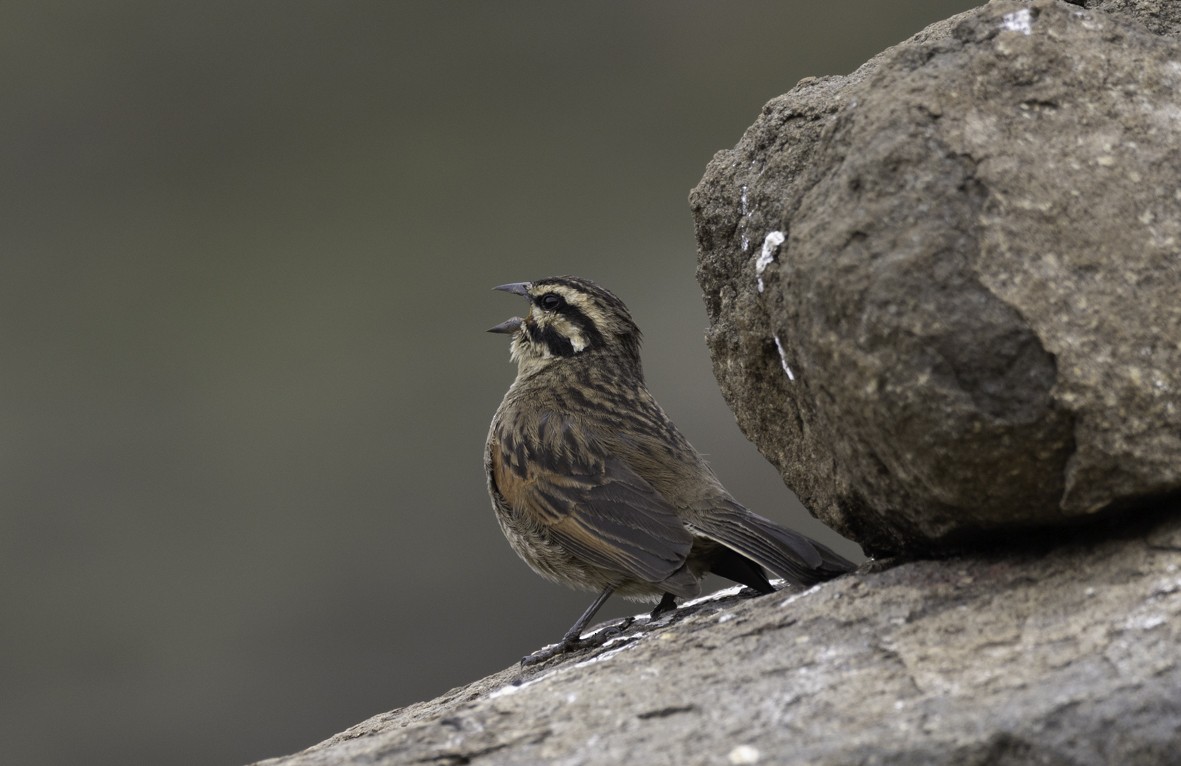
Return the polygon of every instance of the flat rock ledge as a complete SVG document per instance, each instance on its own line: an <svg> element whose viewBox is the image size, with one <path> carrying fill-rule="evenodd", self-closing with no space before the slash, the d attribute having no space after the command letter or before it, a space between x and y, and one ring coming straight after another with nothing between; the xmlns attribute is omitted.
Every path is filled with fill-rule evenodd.
<svg viewBox="0 0 1181 766"><path fill-rule="evenodd" d="M1014 549L939 561L916 561L878 572L870 568L802 592L785 591L766 597L709 599L650 625L641 619L605 645L528 669L515 666L434 699L374 717L299 754L261 762L267 766L435 764L981 764L1128 765L1176 763L1181 750L1181 520L1173 513L1107 528L1066 529Z"/></svg>

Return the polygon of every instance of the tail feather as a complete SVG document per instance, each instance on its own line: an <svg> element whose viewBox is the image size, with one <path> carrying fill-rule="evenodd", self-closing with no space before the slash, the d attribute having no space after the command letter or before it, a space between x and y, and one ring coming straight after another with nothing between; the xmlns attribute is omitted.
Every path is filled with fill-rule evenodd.
<svg viewBox="0 0 1181 766"><path fill-rule="evenodd" d="M826 546L792 530L787 529L736 504L724 514L701 519L692 524L693 530L748 558L784 580L805 587L840 575L855 569L855 565Z"/></svg>

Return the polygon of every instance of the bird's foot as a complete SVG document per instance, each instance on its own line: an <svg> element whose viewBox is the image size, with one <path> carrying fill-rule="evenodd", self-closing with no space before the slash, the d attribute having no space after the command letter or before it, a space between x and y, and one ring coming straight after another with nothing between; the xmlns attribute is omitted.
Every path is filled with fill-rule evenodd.
<svg viewBox="0 0 1181 766"><path fill-rule="evenodd" d="M594 634L597 636L602 635L603 642L621 635L634 623L635 618L629 616L616 625L605 629L598 634Z"/></svg>
<svg viewBox="0 0 1181 766"><path fill-rule="evenodd" d="M572 639L564 638L558 643L546 647L522 658L519 664L523 667L528 667L534 665L540 664L554 657L579 648L579 638Z"/></svg>
<svg viewBox="0 0 1181 766"><path fill-rule="evenodd" d="M649 621L654 621L664 614L671 611L675 610L677 606L675 598L672 594L666 592L657 606L651 612L649 616Z"/></svg>
<svg viewBox="0 0 1181 766"><path fill-rule="evenodd" d="M634 622L634 617L627 617L616 625L596 631L584 638L576 634L568 634L557 643L544 648L524 657L520 662L521 666L526 667L539 664L565 653L603 646L606 642L623 634Z"/></svg>

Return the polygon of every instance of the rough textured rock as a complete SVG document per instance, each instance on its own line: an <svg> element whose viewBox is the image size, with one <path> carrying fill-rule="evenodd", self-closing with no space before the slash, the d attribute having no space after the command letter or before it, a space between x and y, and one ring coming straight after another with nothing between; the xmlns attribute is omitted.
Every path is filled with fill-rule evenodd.
<svg viewBox="0 0 1181 766"><path fill-rule="evenodd" d="M1070 0L1073 4L1122 17L1141 24L1156 34L1177 36L1181 34L1181 4L1173 0Z"/></svg>
<svg viewBox="0 0 1181 766"><path fill-rule="evenodd" d="M724 763L873 764L1042 764L1084 766L1175 763L1181 748L1181 516L1144 519L1116 530L1076 529L1054 541L1030 542L1004 553L905 564L885 572L852 574L802 593L704 603L692 614L674 613L671 623L655 626L640 621L608 646L525 671L514 667L433 700L375 717L303 753L264 762L267 766L450 764L687 764Z"/></svg>
<svg viewBox="0 0 1181 766"><path fill-rule="evenodd" d="M806 80L769 104L733 150L718 153L692 195L716 376L742 427L814 513L873 553L942 553L1012 530L1123 510L1181 490L1181 101L1181 4L1155 1L1075 4L996 2L942 22L877 57L850 76Z"/></svg>

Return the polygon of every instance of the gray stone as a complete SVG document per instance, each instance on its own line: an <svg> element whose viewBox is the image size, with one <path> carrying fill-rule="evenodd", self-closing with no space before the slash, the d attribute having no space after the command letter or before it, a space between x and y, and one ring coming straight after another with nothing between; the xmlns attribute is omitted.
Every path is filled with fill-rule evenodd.
<svg viewBox="0 0 1181 766"><path fill-rule="evenodd" d="M1030 3L996 2L942 22L875 58L850 76L809 79L770 103L734 149L718 153L691 197L699 245L699 279L706 296L715 373L740 425L815 514L874 554L921 554L961 549L1014 531L1143 506L1181 490L1181 45L1176 37L1181 3L1102 2L1090 8L1049 0Z"/></svg>
<svg viewBox="0 0 1181 766"><path fill-rule="evenodd" d="M942 561L911 562L887 571L852 574L801 593L783 592L760 598L708 601L649 626L643 618L608 646L525 670L513 667L433 700L372 718L300 754L262 762L267 766L390 766L406 764L810 764L1045 764L1146 766L1177 762L1181 742L1181 517L1142 522L1108 533L1089 528L1007 551Z"/></svg>

